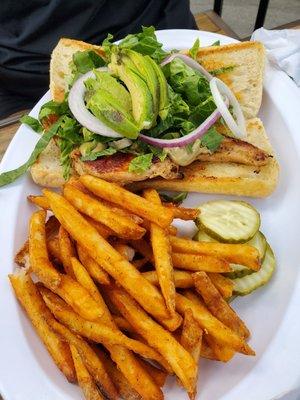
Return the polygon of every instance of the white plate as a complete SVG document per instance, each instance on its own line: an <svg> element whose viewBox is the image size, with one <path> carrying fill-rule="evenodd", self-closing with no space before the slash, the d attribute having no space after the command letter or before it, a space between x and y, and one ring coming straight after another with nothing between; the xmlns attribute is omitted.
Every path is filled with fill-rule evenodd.
<svg viewBox="0 0 300 400"><path fill-rule="evenodd" d="M252 333L250 344L256 351L256 357L236 356L228 365L201 359L199 391L198 399L207 400L267 400L283 398L285 394L297 391L300 387L300 321L299 316L300 294L299 262L300 190L300 171L299 167L300 141L298 133L300 105L299 93L293 83L284 73L269 68L266 77L262 108L260 114L279 159L281 170L279 186L271 198L258 200L248 199L262 214L262 229L271 243L277 257L278 269L270 284L247 297L238 299L234 302L234 307L246 322ZM53 363L15 299L6 275L14 270L13 256L27 236L27 222L33 207L26 202L26 195L33 193L39 193L40 189L34 185L28 175L11 185L0 190L1 261L0 284L0 391L6 400L80 400L81 395L77 387L68 383ZM11 143L1 164L1 171L14 168L26 161L37 139L37 135L23 124L18 131ZM222 35L200 31L175 30L158 32L158 39L163 42L166 48L190 48L196 37L200 37L201 45L208 45L219 39L224 44L235 41ZM183 391L172 381L166 388L166 399L178 400L187 398ZM219 197L210 195L190 194L186 201L186 205L195 206L207 199ZM37 116L40 106L51 97L47 93L33 109L31 115ZM182 223L181 228L191 233L193 226ZM299 397L295 394L293 400Z"/></svg>

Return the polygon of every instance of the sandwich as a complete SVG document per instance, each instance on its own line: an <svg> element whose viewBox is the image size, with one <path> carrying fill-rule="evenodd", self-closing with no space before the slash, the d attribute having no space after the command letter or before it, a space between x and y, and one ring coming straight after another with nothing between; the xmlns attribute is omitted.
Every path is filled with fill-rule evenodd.
<svg viewBox="0 0 300 400"><path fill-rule="evenodd" d="M189 191L265 197L272 193L277 184L279 168L272 148L261 121L257 116L261 104L265 56L263 45L257 42L248 42L225 45L214 44L207 47L200 47L198 39L189 50L165 52L155 36L154 28L150 27L135 35L129 35L117 45L113 43L111 35L99 46L64 38L60 40L52 53L50 67L50 89L52 100L41 107L38 122L28 118L23 122L39 127L48 143L39 153L30 169L33 180L41 186L61 187L70 176L89 174L139 190L147 187L175 191Z"/></svg>

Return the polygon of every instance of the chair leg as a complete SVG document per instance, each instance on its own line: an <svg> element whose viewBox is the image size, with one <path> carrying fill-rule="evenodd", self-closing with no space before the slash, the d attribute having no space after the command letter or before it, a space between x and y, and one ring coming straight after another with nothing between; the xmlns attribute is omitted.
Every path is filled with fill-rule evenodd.
<svg viewBox="0 0 300 400"><path fill-rule="evenodd" d="M214 12L218 14L220 17L222 13L223 1L223 0L215 0L214 3Z"/></svg>
<svg viewBox="0 0 300 400"><path fill-rule="evenodd" d="M255 24L254 30L255 30L262 27L264 24L265 19L269 3L269 0L260 0L259 5L258 11Z"/></svg>

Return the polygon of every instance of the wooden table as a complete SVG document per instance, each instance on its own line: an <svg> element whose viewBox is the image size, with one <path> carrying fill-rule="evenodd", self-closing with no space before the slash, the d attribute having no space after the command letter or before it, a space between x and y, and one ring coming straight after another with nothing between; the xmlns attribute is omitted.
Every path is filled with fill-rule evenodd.
<svg viewBox="0 0 300 400"><path fill-rule="evenodd" d="M195 18L199 29L211 32L223 34L234 38L238 39L238 37L234 31L215 13L212 11L209 11L195 15ZM19 121L11 124L4 127L0 128L0 160L1 160L9 144L15 133L20 125ZM300 20L284 25L277 29L300 29ZM18 118L25 113L25 111L16 114ZM0 125L1 127L1 120Z"/></svg>

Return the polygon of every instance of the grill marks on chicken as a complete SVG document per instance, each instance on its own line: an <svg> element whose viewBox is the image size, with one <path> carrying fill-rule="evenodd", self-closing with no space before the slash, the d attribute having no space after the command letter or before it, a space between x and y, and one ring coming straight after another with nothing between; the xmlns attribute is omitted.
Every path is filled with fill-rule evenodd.
<svg viewBox="0 0 300 400"><path fill-rule="evenodd" d="M254 166L262 166L267 164L269 160L272 156L255 146L245 141L238 139L234 138L224 137L224 138L218 150L211 154L200 154L197 158L198 161L213 162L235 163Z"/></svg>

